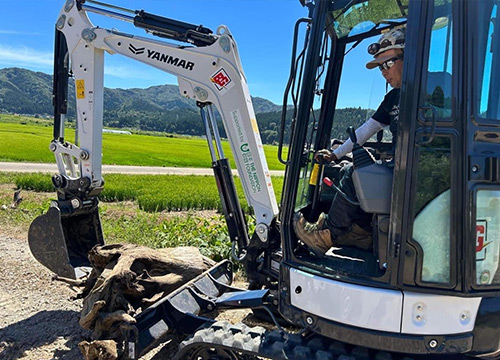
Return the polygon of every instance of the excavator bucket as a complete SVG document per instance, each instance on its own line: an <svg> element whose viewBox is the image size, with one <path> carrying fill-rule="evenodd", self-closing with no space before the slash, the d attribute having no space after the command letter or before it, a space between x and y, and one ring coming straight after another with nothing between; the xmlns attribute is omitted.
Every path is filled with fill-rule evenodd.
<svg viewBox="0 0 500 360"><path fill-rule="evenodd" d="M75 213L68 215L62 213L58 207L50 207L46 213L36 218L30 226L28 236L29 247L35 259L50 270L60 276L73 279L79 279L90 271L90 265L87 254L95 246L104 244L101 226L97 207L83 213Z"/></svg>

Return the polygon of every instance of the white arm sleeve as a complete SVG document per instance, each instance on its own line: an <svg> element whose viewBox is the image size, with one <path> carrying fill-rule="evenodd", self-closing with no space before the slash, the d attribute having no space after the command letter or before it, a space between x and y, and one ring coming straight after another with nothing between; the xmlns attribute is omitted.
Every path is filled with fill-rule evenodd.
<svg viewBox="0 0 500 360"><path fill-rule="evenodd" d="M380 130L387 126L372 118L371 118L366 121L359 127L355 131L357 139L358 144L363 145L369 138L375 134ZM344 156L348 153L352 151L353 145L352 141L348 138L343 144L333 151L337 158L338 159Z"/></svg>

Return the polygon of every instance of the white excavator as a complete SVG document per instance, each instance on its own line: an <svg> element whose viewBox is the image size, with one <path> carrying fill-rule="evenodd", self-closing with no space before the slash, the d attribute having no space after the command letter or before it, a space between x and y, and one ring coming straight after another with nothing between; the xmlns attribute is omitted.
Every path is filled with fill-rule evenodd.
<svg viewBox="0 0 500 360"><path fill-rule="evenodd" d="M306 15L295 26L290 80L285 89L279 155L286 168L281 206L276 202L248 87L235 41L229 29L222 25L214 32L205 27L90 0L66 0L56 22L54 81L55 134L50 145L59 169L53 180L58 195L47 212L33 221L29 233L30 248L36 259L58 275L78 279L89 265L86 254L93 246L104 244L98 209L98 197L105 184L101 172L104 54L122 55L177 76L181 94L196 101L206 130L212 165L233 247L233 258L244 265L249 282L249 289L231 288L231 263L225 260L140 313L132 329L124 334L120 357L136 360L171 332L183 337L176 359L298 359L377 358L384 359L475 356L497 359L500 355L500 37L498 21L499 0L427 0L301 0ZM372 248L334 247L319 259L294 233L292 219L298 213L313 222L330 204L333 196L344 196L334 184L339 180L339 165L319 163L313 158L317 150L329 147L337 119L336 103L346 91L344 75L358 44L368 45L390 30L403 27L407 29L396 152L382 134L353 150L360 206L372 216ZM279 331L250 328L241 324L222 326L209 316L214 310L240 307L261 308L269 312ZM256 217L255 233L250 234L234 188L231 170L223 153L213 108L220 114L249 206ZM141 37L95 26L86 15L91 12L129 22L153 36ZM74 77L76 93L77 138L73 144L64 136L69 76ZM283 154L286 114L292 112L287 155ZM381 162L393 158L393 173L381 175L376 169ZM279 326L279 317L303 330L290 335ZM350 131L351 140L356 143L356 132Z"/></svg>

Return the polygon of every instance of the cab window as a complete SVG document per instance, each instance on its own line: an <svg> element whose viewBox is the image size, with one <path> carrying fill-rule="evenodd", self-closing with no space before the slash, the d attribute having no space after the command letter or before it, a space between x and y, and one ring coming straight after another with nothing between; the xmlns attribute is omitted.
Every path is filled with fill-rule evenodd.
<svg viewBox="0 0 500 360"><path fill-rule="evenodd" d="M487 1L484 6L480 8L479 17L477 23L479 35L475 43L475 49L474 53L477 76L481 86L478 87L479 94L477 104L479 105L478 118L500 121L500 23L498 16L498 9L500 5L500 1Z"/></svg>
<svg viewBox="0 0 500 360"><path fill-rule="evenodd" d="M451 11L451 1L445 1L445 5L440 8L440 12L435 15L431 32L429 57L427 73L425 78L424 97L426 105L431 106L436 116L441 119L451 119L452 79L452 26ZM446 7L446 12L441 11Z"/></svg>
<svg viewBox="0 0 500 360"><path fill-rule="evenodd" d="M438 137L432 143L422 146L419 152L417 179L417 187L414 215L413 239L418 245L422 253L422 262L421 281L446 284L450 282L450 204L451 200L450 193L451 175L450 171L451 143L450 139L445 137Z"/></svg>
<svg viewBox="0 0 500 360"><path fill-rule="evenodd" d="M435 0L434 5L434 14L431 31L428 57L427 70L423 75L420 103L420 111L418 119L416 145L416 180L413 215L414 217L412 242L420 256L421 261L420 272L417 276L417 281L448 285L452 282L451 265L451 228L452 220L451 205L453 201L453 195L450 191L452 179L453 164L452 160L455 137L445 133L446 124L453 120L451 99L453 58L452 57L452 13L451 0ZM433 124L436 129L433 134Z"/></svg>

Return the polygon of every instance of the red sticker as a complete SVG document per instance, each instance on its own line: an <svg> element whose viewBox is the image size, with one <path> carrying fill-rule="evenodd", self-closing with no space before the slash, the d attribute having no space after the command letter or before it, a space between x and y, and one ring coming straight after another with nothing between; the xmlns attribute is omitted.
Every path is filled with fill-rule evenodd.
<svg viewBox="0 0 500 360"><path fill-rule="evenodd" d="M216 88L220 91L227 87L227 85L231 83L231 80L227 73L226 73L224 69L220 69L219 71L212 76L211 81L215 84Z"/></svg>
<svg viewBox="0 0 500 360"><path fill-rule="evenodd" d="M482 261L486 260L487 256L488 245L491 244L491 241L488 242L488 224L486 220L477 220L476 225L476 261Z"/></svg>
<svg viewBox="0 0 500 360"><path fill-rule="evenodd" d="M476 252L478 252L482 250L484 246L484 233L485 233L483 225L477 225L476 228L477 237L476 246Z"/></svg>

